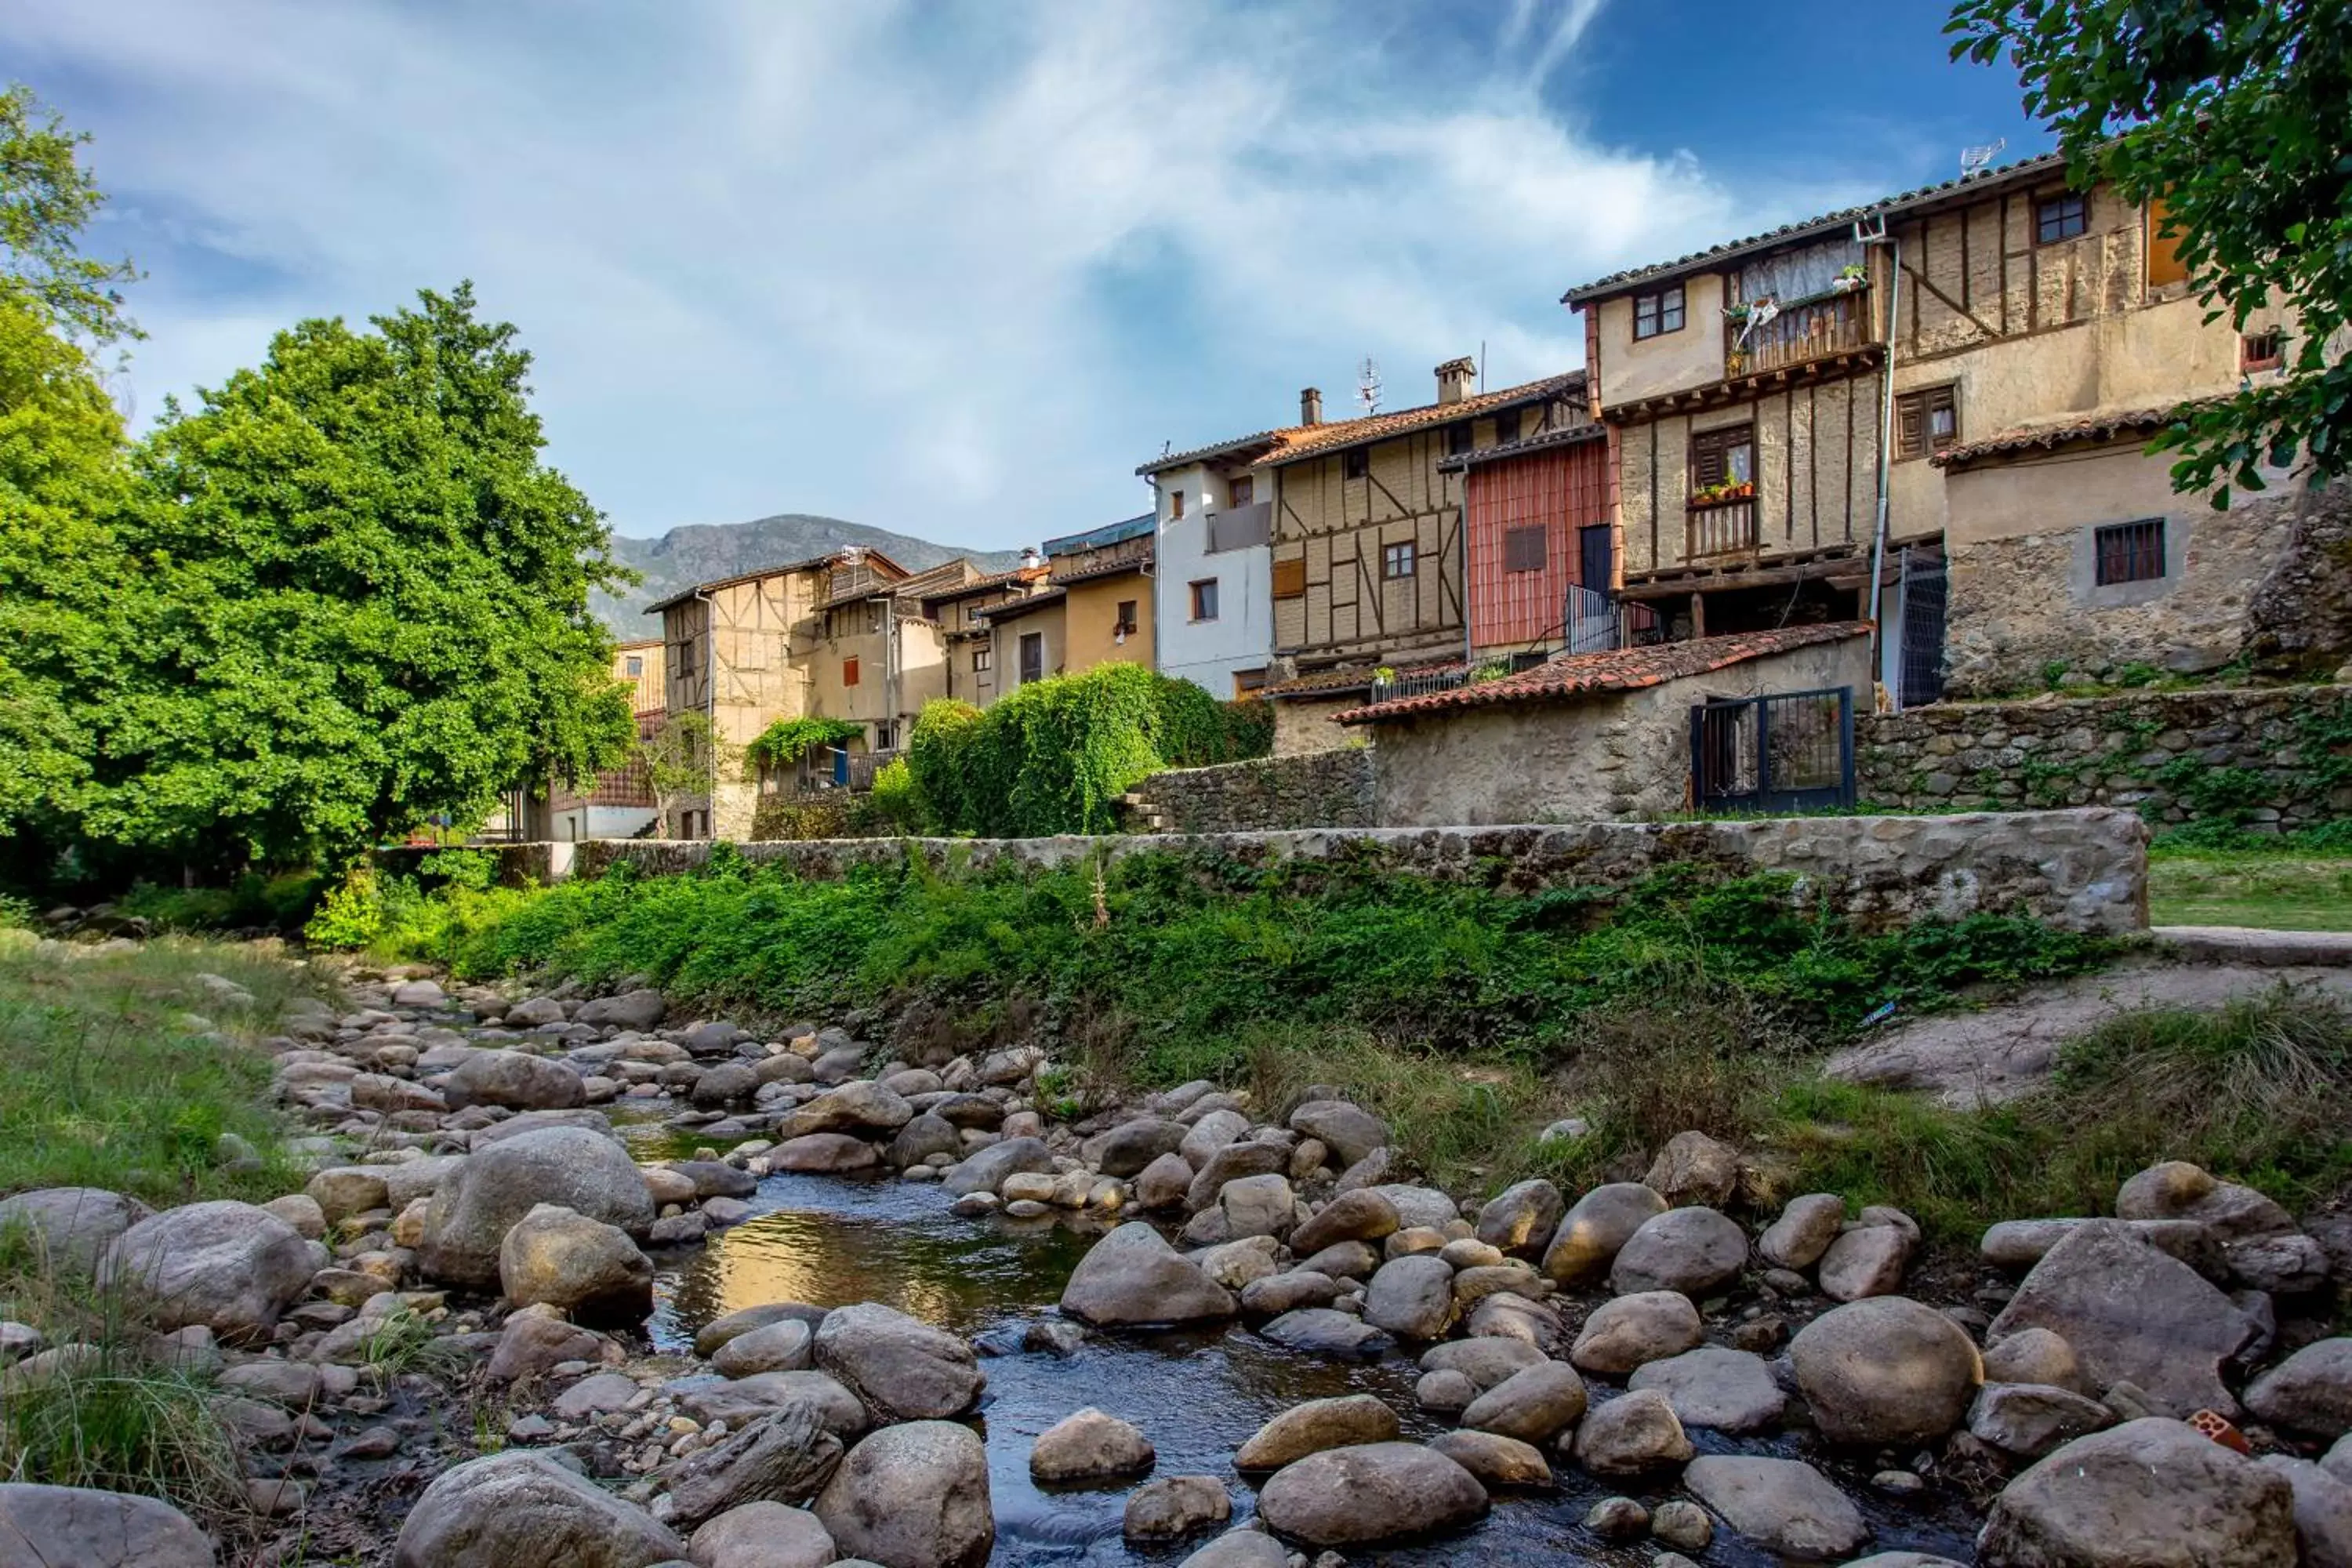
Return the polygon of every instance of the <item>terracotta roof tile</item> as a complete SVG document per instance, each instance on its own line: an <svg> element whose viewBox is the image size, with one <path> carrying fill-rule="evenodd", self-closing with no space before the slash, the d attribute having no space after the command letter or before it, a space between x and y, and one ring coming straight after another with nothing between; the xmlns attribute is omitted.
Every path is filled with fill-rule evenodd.
<svg viewBox="0 0 2352 1568"><path fill-rule="evenodd" d="M1510 676L1438 692L1401 698L1334 715L1337 721L1347 724L1377 723L1461 710L1525 701L1573 700L1580 697L1640 689L1801 647L1869 634L1864 623L1845 622L1737 634L1675 643L1658 644L1558 658Z"/></svg>
<svg viewBox="0 0 2352 1568"><path fill-rule="evenodd" d="M1045 580L1048 568L1041 564L1030 567L1018 567L1001 573L977 577L961 584L922 591L913 595L926 601L946 601L999 588L1018 582Z"/></svg>
<svg viewBox="0 0 2352 1568"><path fill-rule="evenodd" d="M1981 458L2040 448L2047 450L2075 440L2108 440L2123 435L2159 430L2173 422L2178 405L2090 412L2058 419L2015 426L1979 440L1959 444L1932 455L1929 461L1937 468L1962 465Z"/></svg>
<svg viewBox="0 0 2352 1568"><path fill-rule="evenodd" d="M1855 220L1879 215L1896 216L1910 207L1938 200L1964 187L2020 182L2064 169L2064 155L2053 153L1888 196L1868 204L1792 223L1756 236L1727 242L1668 261L1622 270L1571 289L1562 296L1562 303L1575 306L1652 279L1664 279L1707 263L1717 262L1850 226Z"/></svg>
<svg viewBox="0 0 2352 1568"><path fill-rule="evenodd" d="M1456 401L1282 431L1272 449L1253 460L1252 468L1273 468L1307 458L1493 412L1508 406L1582 392L1585 374L1580 370L1488 393L1467 395Z"/></svg>

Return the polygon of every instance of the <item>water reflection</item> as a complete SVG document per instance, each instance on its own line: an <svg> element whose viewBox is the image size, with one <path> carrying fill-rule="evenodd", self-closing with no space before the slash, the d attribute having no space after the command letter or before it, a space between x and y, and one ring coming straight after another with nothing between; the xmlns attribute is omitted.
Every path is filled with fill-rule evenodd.
<svg viewBox="0 0 2352 1568"><path fill-rule="evenodd" d="M1427 1437L1442 1428L1421 1416L1412 1395L1418 1369L1402 1354L1365 1364L1299 1357L1244 1330L1163 1335L1093 1334L1070 1359L1018 1351L1018 1326L1049 1312L1093 1237L1046 1225L970 1221L951 1215L938 1187L896 1182L777 1174L761 1182L756 1217L665 1262L650 1331L662 1348L686 1348L699 1326L730 1310L786 1299L829 1306L879 1300L955 1332L1011 1351L982 1362L990 1384L980 1423L987 1440L999 1533L997 1565L1176 1563L1201 1542L1150 1552L1127 1549L1119 1530L1128 1485L1088 1490L1040 1489L1028 1477L1027 1456L1037 1435L1089 1404L1140 1426L1160 1451L1154 1475L1213 1474L1228 1481L1238 1520L1251 1512L1255 1495L1231 1468L1231 1455L1269 1417L1306 1399L1358 1392L1377 1394L1404 1415L1408 1436ZM1555 1562L1641 1568L1655 1548L1605 1546L1580 1523L1593 1501L1622 1491L1655 1504L1667 1490L1604 1486L1563 1465L1561 1490L1502 1501L1486 1524L1466 1536L1364 1558L1398 1568ZM1875 1550L1918 1549L1969 1562L1968 1522L1956 1515L1917 1516L1885 1509L1842 1475L1872 1519ZM1759 1568L1772 1561L1724 1538L1703 1559L1712 1568ZM1798 1438L1739 1447L1740 1451L1799 1454ZM1735 1445L1694 1432L1701 1450L1725 1451Z"/></svg>

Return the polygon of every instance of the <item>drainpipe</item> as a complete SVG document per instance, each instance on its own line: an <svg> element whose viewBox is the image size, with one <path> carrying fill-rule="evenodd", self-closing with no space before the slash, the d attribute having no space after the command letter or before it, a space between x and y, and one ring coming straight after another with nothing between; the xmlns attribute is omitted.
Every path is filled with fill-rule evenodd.
<svg viewBox="0 0 2352 1568"><path fill-rule="evenodd" d="M1877 500L1872 558L1869 616L1881 684L1895 688L1895 700L1899 707L1899 683L1884 682L1886 652L1882 620L1883 569L1889 531L1890 489L1895 338L1899 311L1901 268L1899 239L1887 233L1883 213L1874 232L1865 232L1859 219L1854 229L1856 241L1864 246L1881 245L1887 247L1891 259L1878 447Z"/></svg>

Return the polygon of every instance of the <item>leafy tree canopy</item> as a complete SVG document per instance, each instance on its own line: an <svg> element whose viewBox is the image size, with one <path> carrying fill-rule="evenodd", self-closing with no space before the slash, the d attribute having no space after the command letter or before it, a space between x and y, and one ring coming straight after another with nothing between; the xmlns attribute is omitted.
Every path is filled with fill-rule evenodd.
<svg viewBox="0 0 2352 1568"><path fill-rule="evenodd" d="M54 322L97 343L141 335L124 313L118 285L138 276L129 260L104 262L80 255L78 239L104 201L92 176L78 163L78 149L89 140L87 132L72 132L22 84L0 92L0 275L23 292Z"/></svg>
<svg viewBox="0 0 2352 1568"><path fill-rule="evenodd" d="M116 527L140 574L127 686L108 706L101 791L84 817L95 837L207 860L236 852L275 862L338 858L435 816L478 821L506 787L556 773L582 777L625 757L635 734L627 696L608 675L609 643L586 609L591 587L623 581L603 518L562 476L541 464L541 426L527 404L529 359L509 326L479 321L469 286L352 330L339 320L309 321L277 337L260 368L237 374L189 413L174 405L133 459L141 490Z"/></svg>
<svg viewBox="0 0 2352 1568"><path fill-rule="evenodd" d="M2181 452L2173 475L2179 489L2214 488L2215 504L2226 504L2230 488L2263 489L2257 465L2288 468L2304 459L2321 477L2352 470L2352 374L2340 337L2352 307L2352 0L1960 0L1950 16L1955 55L1990 64L2005 54L2020 73L2026 108L2057 132L2077 184L2103 175L2130 200L2160 199L2201 299L2242 328L2252 310L2278 301L2300 313L2284 374L2185 414L2157 445Z"/></svg>

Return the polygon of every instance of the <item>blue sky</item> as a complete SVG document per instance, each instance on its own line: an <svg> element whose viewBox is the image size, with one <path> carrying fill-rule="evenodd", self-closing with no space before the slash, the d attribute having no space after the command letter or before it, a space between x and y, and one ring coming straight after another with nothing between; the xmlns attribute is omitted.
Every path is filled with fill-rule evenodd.
<svg viewBox="0 0 2352 1568"><path fill-rule="evenodd" d="M1960 147L2007 138L2009 157L2042 149L2008 72L1946 64L1941 5L1920 0L1787 0L1769 7L1691 0L1032 0L624 3L620 0L16 0L0 11L0 67L99 137L89 159L114 201L92 242L144 268L132 304L146 329L125 383L139 418L259 357L272 331L307 315L365 316L467 276L532 349L552 458L631 536L785 510L822 512L976 547L1013 546L1133 513L1145 496L1133 467L1153 455L1290 421L1304 384L1350 413L1357 363L1378 362L1391 408L1428 401L1435 363L1486 345L1490 386L1535 378L1578 363L1582 337L1557 297L1578 281L1956 173Z"/></svg>

